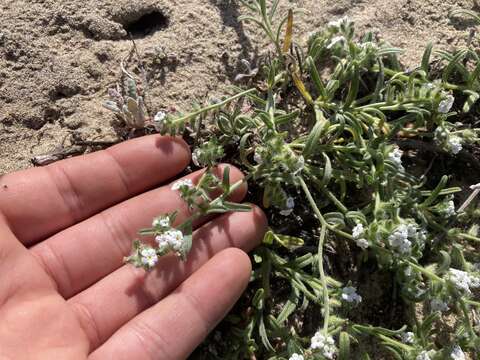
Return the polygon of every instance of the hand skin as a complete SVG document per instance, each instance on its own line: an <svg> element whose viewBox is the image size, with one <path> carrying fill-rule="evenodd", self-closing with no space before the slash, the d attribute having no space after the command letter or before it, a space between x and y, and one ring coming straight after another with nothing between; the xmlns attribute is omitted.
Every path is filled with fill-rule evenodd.
<svg viewBox="0 0 480 360"><path fill-rule="evenodd" d="M150 226L153 217L178 209L177 223L188 217L188 210L177 192L172 191L168 184L190 163L189 147L181 139L154 135L129 141L106 150L56 163L44 168L34 168L0 177L0 359L117 359L149 359L176 360L186 358L231 308L248 283L251 267L247 252L260 243L267 226L264 214L255 206L251 212L225 214L215 218L203 219L195 224L193 247L187 262L183 263L174 254L161 258L155 270L149 273L123 264L123 257L127 255L139 228ZM231 196L233 201L241 201L246 192L246 185ZM232 183L241 179L242 173L231 166ZM201 172L187 176L195 181Z"/></svg>

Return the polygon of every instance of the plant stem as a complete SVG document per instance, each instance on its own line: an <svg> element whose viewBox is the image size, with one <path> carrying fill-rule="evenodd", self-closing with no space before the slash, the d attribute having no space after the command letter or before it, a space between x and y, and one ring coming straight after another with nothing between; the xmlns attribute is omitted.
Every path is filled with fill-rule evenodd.
<svg viewBox="0 0 480 360"><path fill-rule="evenodd" d="M186 115L180 117L174 120L173 119L173 124L175 124L183 122L190 119L207 112L221 107L236 99L251 93L257 89L253 88L252 88L237 94L218 103L213 104Z"/></svg>
<svg viewBox="0 0 480 360"><path fill-rule="evenodd" d="M328 334L329 318L330 314L330 310L329 297L326 279L323 266L323 247L327 229L328 225L317 206L305 182L302 177L299 177L301 186L313 210L319 219L321 225L320 232L320 236L318 246L318 264L320 276L320 280L322 284L323 290L324 316L324 325L323 330L325 334Z"/></svg>
<svg viewBox="0 0 480 360"><path fill-rule="evenodd" d="M435 274L421 266L415 264L409 261L406 261L410 266L419 271L425 275L429 278L437 281L444 282L444 280Z"/></svg>
<svg viewBox="0 0 480 360"><path fill-rule="evenodd" d="M472 235L465 233L460 233L456 235L461 238L466 240L470 240L476 242L480 242L480 238L473 235Z"/></svg>

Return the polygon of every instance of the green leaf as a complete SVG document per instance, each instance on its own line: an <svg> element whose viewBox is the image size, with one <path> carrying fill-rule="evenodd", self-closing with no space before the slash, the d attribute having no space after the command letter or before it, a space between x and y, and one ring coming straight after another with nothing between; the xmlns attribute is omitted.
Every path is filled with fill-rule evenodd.
<svg viewBox="0 0 480 360"><path fill-rule="evenodd" d="M354 71L349 90L347 97L344 104L344 108L346 109L350 107L353 102L357 97L360 81L360 76L359 69L357 64L354 64Z"/></svg>
<svg viewBox="0 0 480 360"><path fill-rule="evenodd" d="M272 352L275 352L275 350L271 344L268 338L268 336L266 330L263 316L260 316L259 329L259 334L263 344L265 347L267 349Z"/></svg>
<svg viewBox="0 0 480 360"><path fill-rule="evenodd" d="M303 239L297 237L279 234L274 233L272 230L270 230L266 232L264 236L263 243L268 244L273 244L274 241L278 242L280 245L288 249L293 249L298 247L303 246L304 242Z"/></svg>
<svg viewBox="0 0 480 360"><path fill-rule="evenodd" d="M340 334L339 343L339 360L349 360L351 359L350 354L350 339L349 334L345 332L341 332Z"/></svg>
<svg viewBox="0 0 480 360"><path fill-rule="evenodd" d="M188 253L190 252L192 245L193 234L192 225L192 221L187 221L177 228L182 231L184 235L183 244L182 248L180 252L180 256L183 261L186 261Z"/></svg>
<svg viewBox="0 0 480 360"><path fill-rule="evenodd" d="M319 74L317 68L313 59L310 55L306 60L306 63L310 70L310 74L312 78L313 82L313 83L321 98L326 98L327 96L327 92Z"/></svg>
<svg viewBox="0 0 480 360"><path fill-rule="evenodd" d="M474 91L468 90L464 90L464 93L468 95L467 99L464 104L462 111L465 113L469 112L471 108L477 101L480 97L480 94Z"/></svg>
<svg viewBox="0 0 480 360"><path fill-rule="evenodd" d="M263 309L264 301L264 294L265 292L263 288L259 288L256 292L252 300L252 304L255 308L260 310Z"/></svg>
<svg viewBox="0 0 480 360"><path fill-rule="evenodd" d="M325 131L328 127L330 123L325 118L322 111L316 105L315 107L316 123L310 132L307 138L303 152L303 157L308 158L315 153L316 148L319 144L320 138Z"/></svg>
<svg viewBox="0 0 480 360"><path fill-rule="evenodd" d="M226 166L223 171L223 176L222 185L224 193L229 193L230 191L230 167L228 166Z"/></svg>
<svg viewBox="0 0 480 360"><path fill-rule="evenodd" d="M427 74L429 73L430 59L433 47L433 43L431 42L430 41L427 45L425 50L423 54L421 65L421 69Z"/></svg>

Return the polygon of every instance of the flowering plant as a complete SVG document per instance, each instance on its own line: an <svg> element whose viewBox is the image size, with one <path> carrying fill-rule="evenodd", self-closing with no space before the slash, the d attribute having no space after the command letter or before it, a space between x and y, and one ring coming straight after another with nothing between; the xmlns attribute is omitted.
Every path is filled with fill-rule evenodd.
<svg viewBox="0 0 480 360"><path fill-rule="evenodd" d="M278 0L269 7L265 0L242 0L248 13L241 19L260 25L273 48L249 75L237 77L249 87L187 114L160 113L155 116L155 127L163 134L181 134L194 140L193 163L208 169L196 185L189 181L173 184L172 191L179 191L193 212L192 217L178 227L173 226L175 214L162 215L153 221L152 228L141 230L140 234L154 236L157 246L134 242L132 255L125 260L136 266L151 269L162 255L173 252L185 259L191 246L192 221L195 217L213 212L248 211L248 207L229 203L226 198L238 184L229 187L228 177L219 181L211 171L222 158L241 165L252 188L262 196L251 198L261 203L268 213L271 228L265 236L264 243L253 255L254 267L250 286L236 309L205 345L209 359L352 359L353 350L359 359L386 358L386 352L397 359L465 359L467 352L477 359L480 354L480 324L477 313L480 303L476 299L480 285L480 265L478 227L474 222L480 216L474 205L479 189L448 185L453 175L439 174L431 153L446 159L473 159L469 152L479 140L479 130L469 116L476 110L480 92L480 58L475 50L468 48L453 52L437 51L441 68L431 67L432 45L427 46L420 66L411 72L403 70L397 57L401 50L379 41L370 33L358 39L352 22L347 18L331 21L325 29L312 32L304 45L293 40L293 11L278 19ZM376 279L382 279L380 293L385 299L369 293ZM219 186L224 192L218 199L211 198L208 191ZM383 346L380 354L372 351L372 340ZM448 321L454 321L456 330L449 330ZM471 195L460 205L465 190ZM381 308L381 319L374 313Z"/></svg>

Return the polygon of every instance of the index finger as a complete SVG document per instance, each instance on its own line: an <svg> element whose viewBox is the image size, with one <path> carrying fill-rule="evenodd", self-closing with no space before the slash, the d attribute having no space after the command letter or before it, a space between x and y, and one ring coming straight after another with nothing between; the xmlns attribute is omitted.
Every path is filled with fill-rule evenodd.
<svg viewBox="0 0 480 360"><path fill-rule="evenodd" d="M105 150L82 156L64 160L42 168L35 168L5 175L0 178L0 208L15 235L25 244L30 245L113 205L149 189L175 176L187 166L190 160L190 152L187 144L179 138L152 135L128 141Z"/></svg>

